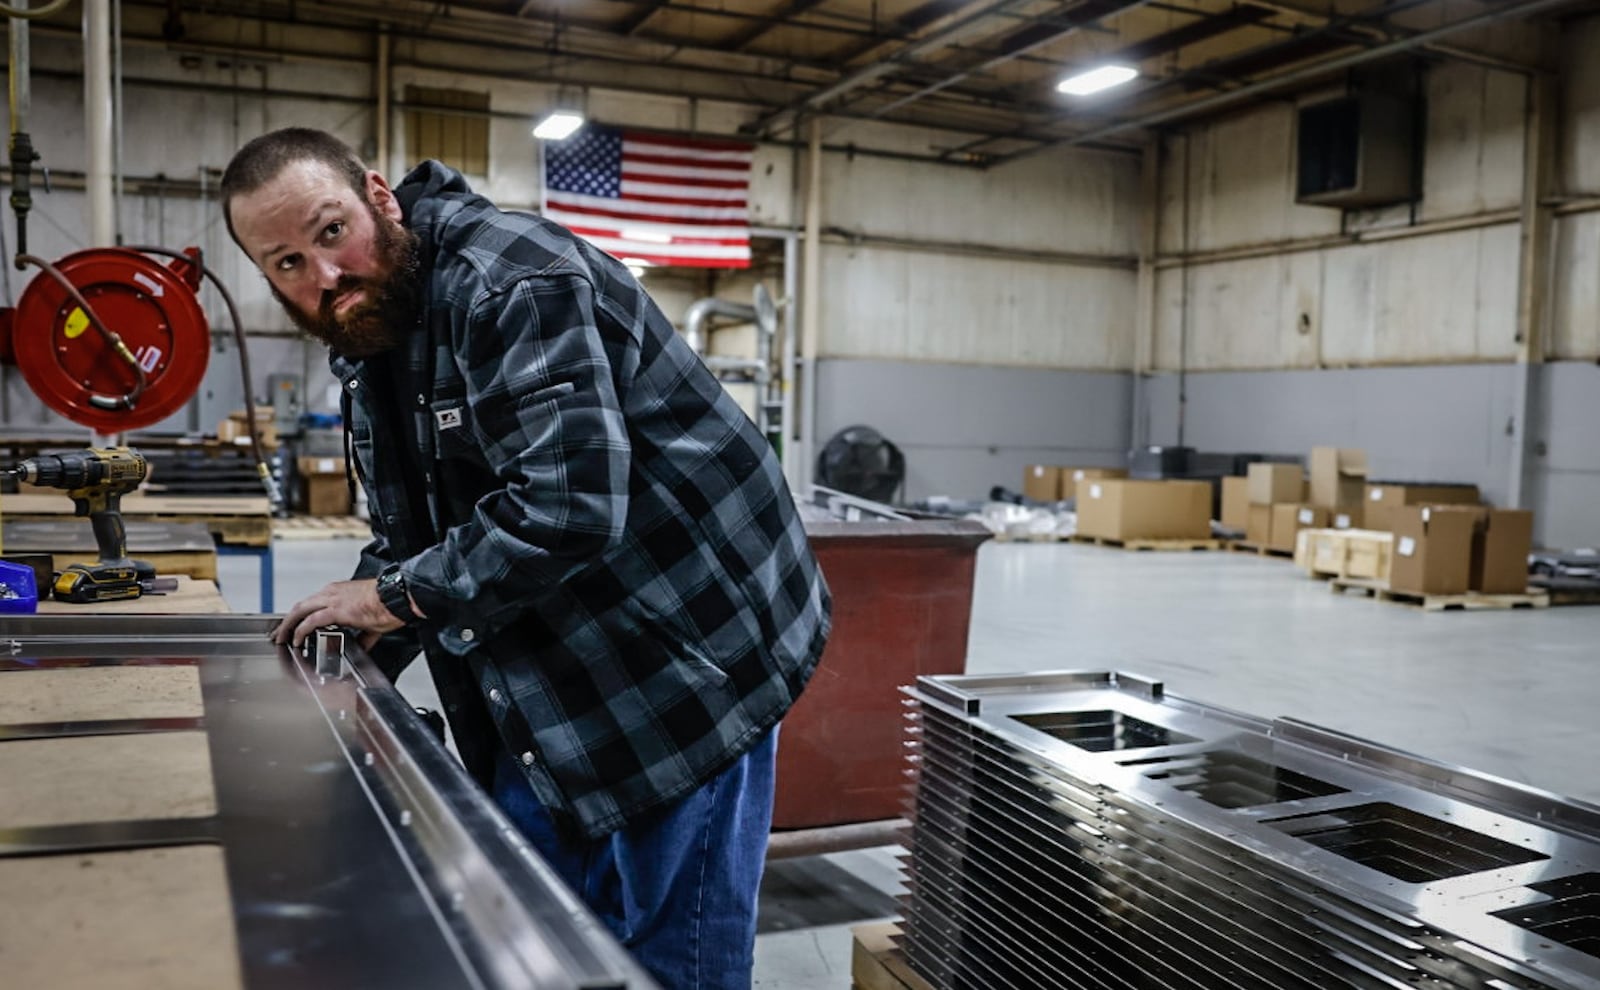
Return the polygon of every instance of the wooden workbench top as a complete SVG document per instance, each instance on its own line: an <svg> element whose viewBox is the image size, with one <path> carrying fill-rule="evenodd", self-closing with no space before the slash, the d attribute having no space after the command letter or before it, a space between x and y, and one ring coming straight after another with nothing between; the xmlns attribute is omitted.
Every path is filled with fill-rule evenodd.
<svg viewBox="0 0 1600 990"><path fill-rule="evenodd" d="M131 600L81 605L47 600L40 603L39 612L45 614L210 614L228 613L229 609L215 582L178 576L178 589L174 592L157 595L146 595Z"/></svg>

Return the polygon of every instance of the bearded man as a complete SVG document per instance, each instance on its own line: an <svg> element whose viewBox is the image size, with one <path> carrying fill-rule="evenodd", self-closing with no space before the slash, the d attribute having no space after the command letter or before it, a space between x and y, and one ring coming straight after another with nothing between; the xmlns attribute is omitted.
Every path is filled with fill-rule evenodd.
<svg viewBox="0 0 1600 990"><path fill-rule="evenodd" d="M357 476L368 495L374 533L352 580L333 583L292 607L273 636L297 647L319 626L353 626L389 677L423 651L465 766L550 863L666 989L749 987L757 895L770 821L777 726L812 674L828 635L830 599L772 449L622 264L553 222L497 209L447 166L426 161L393 188L334 136L294 127L253 139L229 163L220 187L227 226L297 326L328 345Z"/></svg>

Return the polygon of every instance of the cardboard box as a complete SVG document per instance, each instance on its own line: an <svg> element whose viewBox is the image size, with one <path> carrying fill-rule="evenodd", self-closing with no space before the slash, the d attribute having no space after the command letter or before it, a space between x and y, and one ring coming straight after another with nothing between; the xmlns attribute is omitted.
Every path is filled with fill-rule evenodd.
<svg viewBox="0 0 1600 990"><path fill-rule="evenodd" d="M1128 471L1124 468L1080 468L1062 467L1062 498L1078 498L1083 481L1127 478Z"/></svg>
<svg viewBox="0 0 1600 990"><path fill-rule="evenodd" d="M1329 447L1313 447L1310 460L1310 504L1332 509L1361 504L1368 476L1368 469L1364 450Z"/></svg>
<svg viewBox="0 0 1600 990"><path fill-rule="evenodd" d="M1336 508L1330 511L1330 527L1339 530L1358 530L1365 529L1364 522L1364 507L1362 503L1358 502L1352 505Z"/></svg>
<svg viewBox="0 0 1600 990"><path fill-rule="evenodd" d="M1271 506L1270 536L1267 546L1273 550L1294 551L1296 547L1296 535L1301 529L1324 528L1327 522L1327 509L1293 503L1284 503Z"/></svg>
<svg viewBox="0 0 1600 990"><path fill-rule="evenodd" d="M1445 595L1466 593L1470 586L1474 533L1482 511L1476 507L1424 505L1399 507L1392 510L1393 548L1389 583L1392 590L1420 594Z"/></svg>
<svg viewBox="0 0 1600 990"><path fill-rule="evenodd" d="M1363 504L1363 527L1371 530L1394 531L1393 515L1395 510L1403 507L1442 504L1476 505L1480 501L1477 486L1465 484L1393 484L1381 483L1368 483Z"/></svg>
<svg viewBox="0 0 1600 990"><path fill-rule="evenodd" d="M1532 547L1533 512L1527 510L1493 509L1482 509L1475 529L1469 586L1472 590L1490 594L1524 594L1528 589L1528 557Z"/></svg>
<svg viewBox="0 0 1600 990"><path fill-rule="evenodd" d="M1079 535L1118 540L1163 539L1210 539L1211 487L1207 482L1166 480L1086 479L1081 486L1077 509Z"/></svg>
<svg viewBox="0 0 1600 990"><path fill-rule="evenodd" d="M225 419L219 421L217 428L218 439L222 442L249 445L250 435L247 425L246 410L235 410ZM260 436L264 448L274 449L280 444L272 407L268 407L256 409L256 433Z"/></svg>
<svg viewBox="0 0 1600 990"><path fill-rule="evenodd" d="M1304 472L1301 465L1257 462L1249 465L1247 476L1250 502L1255 505L1268 505L1280 503L1298 503L1303 500Z"/></svg>
<svg viewBox="0 0 1600 990"><path fill-rule="evenodd" d="M1270 544L1273 507L1269 505L1261 505L1251 504L1248 508L1248 512L1246 532L1246 541L1258 547L1265 547Z"/></svg>
<svg viewBox="0 0 1600 990"><path fill-rule="evenodd" d="M1344 570L1340 576L1384 582L1390 581L1393 554L1394 538L1392 533L1369 530L1351 530L1343 532L1345 544L1344 555Z"/></svg>
<svg viewBox="0 0 1600 990"><path fill-rule="evenodd" d="M1027 498L1043 502L1052 502L1061 499L1062 483L1062 467L1047 465L1029 465L1025 468L1022 493Z"/></svg>
<svg viewBox="0 0 1600 990"><path fill-rule="evenodd" d="M1221 478L1222 493L1221 522L1224 527L1241 532L1248 531L1250 505L1248 479L1240 475Z"/></svg>
<svg viewBox="0 0 1600 990"><path fill-rule="evenodd" d="M1297 537L1309 540L1307 567L1310 573L1383 581L1388 581L1393 540L1393 534L1366 530L1315 529L1301 531Z"/></svg>
<svg viewBox="0 0 1600 990"><path fill-rule="evenodd" d="M348 516L352 511L344 458L302 456L296 460L300 479L301 503L305 514L315 516Z"/></svg>

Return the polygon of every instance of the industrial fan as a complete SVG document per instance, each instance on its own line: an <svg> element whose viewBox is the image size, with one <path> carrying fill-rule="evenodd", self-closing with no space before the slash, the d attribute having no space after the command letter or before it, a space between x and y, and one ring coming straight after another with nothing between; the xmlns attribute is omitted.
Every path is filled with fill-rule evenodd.
<svg viewBox="0 0 1600 990"><path fill-rule="evenodd" d="M873 427L857 425L839 431L824 446L818 457L816 476L818 483L871 501L890 502L905 478L905 462L901 451Z"/></svg>

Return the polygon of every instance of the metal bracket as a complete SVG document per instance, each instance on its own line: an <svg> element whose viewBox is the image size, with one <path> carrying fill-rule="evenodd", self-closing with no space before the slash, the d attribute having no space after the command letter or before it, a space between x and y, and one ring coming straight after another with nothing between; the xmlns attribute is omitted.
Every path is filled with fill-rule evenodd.
<svg viewBox="0 0 1600 990"><path fill-rule="evenodd" d="M316 630L313 651L316 672L319 676L336 678L343 675L345 660L345 632L335 626Z"/></svg>

